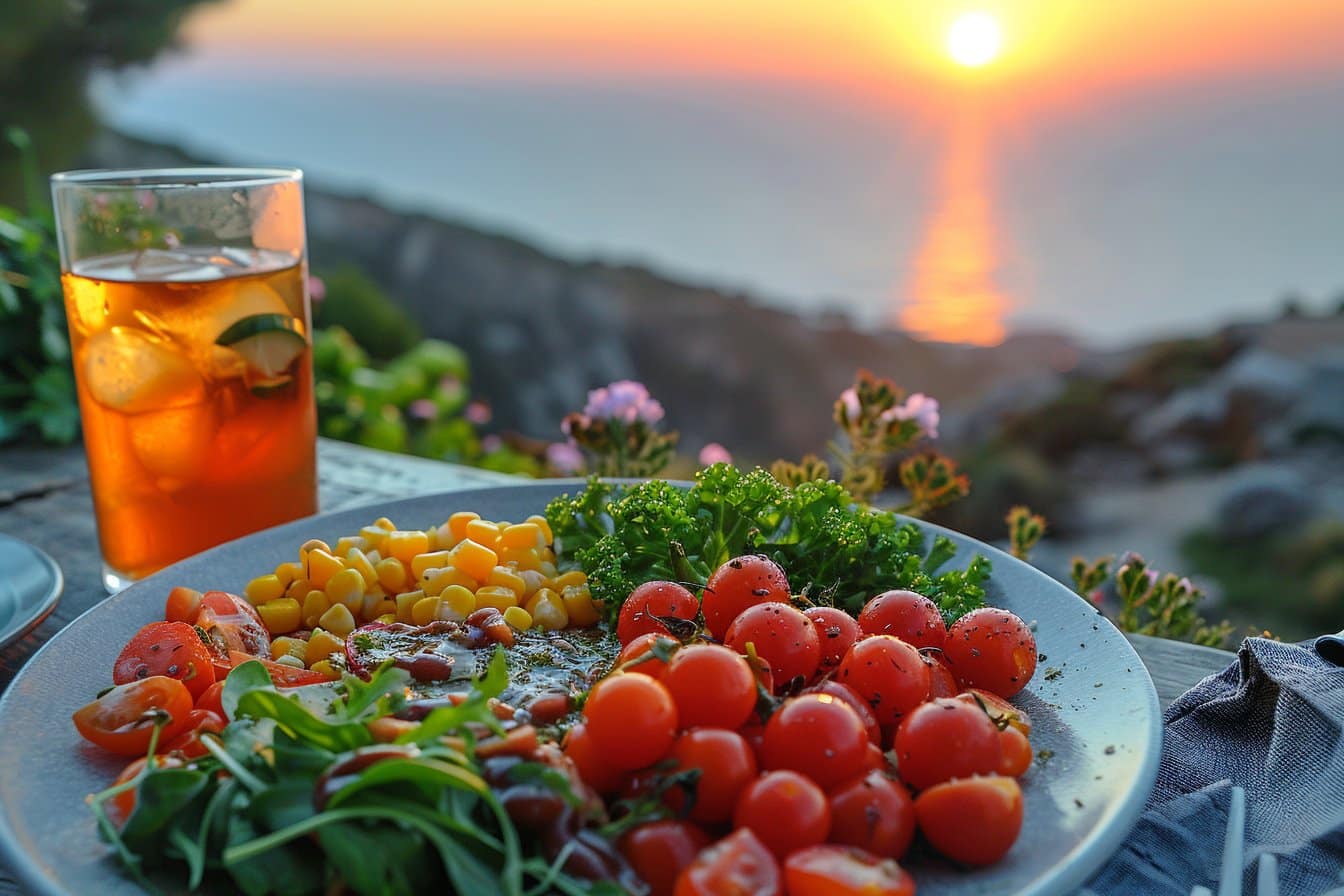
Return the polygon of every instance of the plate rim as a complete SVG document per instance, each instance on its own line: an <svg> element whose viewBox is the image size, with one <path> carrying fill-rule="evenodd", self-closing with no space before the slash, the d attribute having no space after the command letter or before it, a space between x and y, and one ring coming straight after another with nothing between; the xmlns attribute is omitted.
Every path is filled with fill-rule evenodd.
<svg viewBox="0 0 1344 896"><path fill-rule="evenodd" d="M17 626L6 632L0 632L0 650L10 646L39 626L53 612L64 592L65 582L63 570L51 555L36 545L7 533L0 533L0 540L11 542L29 550L34 557L46 568L51 578L51 583L45 595L35 606L37 610ZM21 668L10 681L16 680L23 669ZM34 655L46 647L45 643ZM52 635L52 640L58 635L59 631Z"/></svg>
<svg viewBox="0 0 1344 896"><path fill-rule="evenodd" d="M1048 869L1014 896L1041 896L1075 890L1093 876L1122 846L1141 816L1154 787L1159 770L1163 740L1163 716L1152 676L1128 639L1106 616L1062 583L1028 563L991 544L940 525L893 512L900 521L913 523L933 534L940 534L970 542L996 565L1019 566L1060 592L1082 603L1118 636L1118 641L1140 671L1148 717L1153 721L1142 740L1143 754L1132 786L1121 799L1111 803L1091 831L1074 845L1064 860ZM123 589L130 590L170 576L179 564L196 560L241 541L264 536L274 530L302 523L317 523L326 518L348 513L367 512L399 503L449 497L460 498L506 490L559 488L587 485L585 478L564 478L450 489L396 498L385 498L307 516L239 537L183 559ZM6 813L0 811L0 854L20 884L39 896L77 896L46 876L35 858L17 848L18 840ZM26 660L0 696L0 717L18 692L17 685L37 659L59 642L65 631L107 604L101 600L65 625ZM645 480L613 479L612 484L630 484ZM670 480L675 485L686 485L684 481Z"/></svg>

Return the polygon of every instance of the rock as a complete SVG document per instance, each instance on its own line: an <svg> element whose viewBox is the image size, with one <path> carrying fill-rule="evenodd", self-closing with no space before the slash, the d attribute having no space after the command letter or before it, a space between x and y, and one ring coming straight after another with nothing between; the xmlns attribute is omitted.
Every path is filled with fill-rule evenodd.
<svg viewBox="0 0 1344 896"><path fill-rule="evenodd" d="M1295 530L1314 514L1316 507L1315 496L1307 479L1301 473L1285 467L1267 464L1257 464L1243 469L1233 476L1215 503L1213 525L1218 535L1230 539L1246 539Z"/></svg>
<svg viewBox="0 0 1344 896"><path fill-rule="evenodd" d="M1226 391L1210 383L1178 391L1147 414L1139 418L1130 431L1139 443L1150 446L1180 436L1203 436L1220 425L1227 415L1228 403Z"/></svg>
<svg viewBox="0 0 1344 896"><path fill-rule="evenodd" d="M1321 439L1344 441L1344 353L1337 351L1318 355L1309 365L1300 396L1292 408L1288 420L1288 428L1297 441Z"/></svg>
<svg viewBox="0 0 1344 896"><path fill-rule="evenodd" d="M1213 378L1212 384L1226 394L1230 405L1249 415L1254 423L1264 423L1278 417L1295 402L1309 379L1309 370L1305 365L1263 350L1251 349L1240 354Z"/></svg>

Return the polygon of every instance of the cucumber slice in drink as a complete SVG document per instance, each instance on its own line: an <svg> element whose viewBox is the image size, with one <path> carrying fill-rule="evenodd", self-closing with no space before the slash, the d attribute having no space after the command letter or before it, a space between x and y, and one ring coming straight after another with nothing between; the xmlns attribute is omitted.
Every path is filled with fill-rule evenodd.
<svg viewBox="0 0 1344 896"><path fill-rule="evenodd" d="M237 321L222 332L216 340L216 344L227 347L239 353L251 368L267 379L278 378L307 346L307 340L297 319L286 315L268 313L248 316Z"/></svg>
<svg viewBox="0 0 1344 896"><path fill-rule="evenodd" d="M249 384L249 391L256 396L264 398L272 397L286 390L293 381L293 376L283 375L281 376L257 379Z"/></svg>

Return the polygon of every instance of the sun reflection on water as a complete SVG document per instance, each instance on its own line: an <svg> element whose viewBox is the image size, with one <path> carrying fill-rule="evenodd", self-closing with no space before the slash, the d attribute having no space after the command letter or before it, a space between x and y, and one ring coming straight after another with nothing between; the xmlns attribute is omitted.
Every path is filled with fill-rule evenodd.
<svg viewBox="0 0 1344 896"><path fill-rule="evenodd" d="M998 246L994 225L987 154L987 135L981 117L969 108L956 118L940 171L940 197L915 260L909 300L900 308L897 322L901 328L918 337L938 341L993 345L1002 342L1006 334L1004 319L1010 302L996 280L999 265Z"/></svg>

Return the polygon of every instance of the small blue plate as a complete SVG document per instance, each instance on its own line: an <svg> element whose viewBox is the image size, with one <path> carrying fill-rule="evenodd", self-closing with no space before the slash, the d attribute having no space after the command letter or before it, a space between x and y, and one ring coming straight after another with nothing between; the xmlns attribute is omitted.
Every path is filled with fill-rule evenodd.
<svg viewBox="0 0 1344 896"><path fill-rule="evenodd" d="M51 557L33 545L0 533L0 648L7 646L38 625L54 608L63 590L63 576L59 567Z"/></svg>

